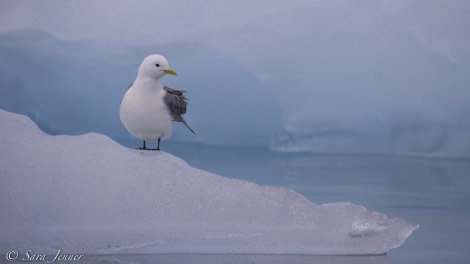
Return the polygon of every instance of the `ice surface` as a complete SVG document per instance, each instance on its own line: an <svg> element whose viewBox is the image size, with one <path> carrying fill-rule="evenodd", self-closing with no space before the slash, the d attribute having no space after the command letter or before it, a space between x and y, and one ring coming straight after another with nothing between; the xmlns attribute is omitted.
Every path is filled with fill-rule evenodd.
<svg viewBox="0 0 470 264"><path fill-rule="evenodd" d="M167 254L149 255L145 254L135 255L128 254L126 255L86 256L86 260L92 263L98 263L105 264L110 263L115 264L126 263L152 263L183 264L206 264L210 263L225 264L238 264L242 263L261 264L286 263L293 264L323 264L327 263L342 264L392 264L392 261L385 255L337 256L304 255L282 254L196 254Z"/></svg>
<svg viewBox="0 0 470 264"><path fill-rule="evenodd" d="M191 167L181 159L164 152L141 151L125 148L103 135L92 133L79 136L51 136L45 134L27 117L0 110L0 174L4 183L0 188L0 207L2 213L0 219L0 251L5 252L12 248L24 252L29 249L52 252L58 248L68 252L83 252L88 254L131 253L267 253L342 254L381 254L401 245L417 226L402 219L378 213L350 203L339 203L316 205L290 189L282 187L262 186L246 181L227 178Z"/></svg>

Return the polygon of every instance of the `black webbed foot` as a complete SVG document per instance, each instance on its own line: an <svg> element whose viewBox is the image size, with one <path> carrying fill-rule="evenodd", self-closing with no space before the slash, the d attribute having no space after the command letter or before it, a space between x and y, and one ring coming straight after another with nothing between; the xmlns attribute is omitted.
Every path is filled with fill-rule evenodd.
<svg viewBox="0 0 470 264"><path fill-rule="evenodd" d="M160 149L154 148L150 149L146 149L148 150L155 151L160 151Z"/></svg>
<svg viewBox="0 0 470 264"><path fill-rule="evenodd" d="M158 139L158 144L157 148L148 148L146 147L146 143L145 139L143 142L143 146L135 149L142 150L147 150L156 151L160 151L160 139Z"/></svg>
<svg viewBox="0 0 470 264"><path fill-rule="evenodd" d="M141 150L147 150L146 143L145 139L144 141L143 139L143 146L136 149Z"/></svg>

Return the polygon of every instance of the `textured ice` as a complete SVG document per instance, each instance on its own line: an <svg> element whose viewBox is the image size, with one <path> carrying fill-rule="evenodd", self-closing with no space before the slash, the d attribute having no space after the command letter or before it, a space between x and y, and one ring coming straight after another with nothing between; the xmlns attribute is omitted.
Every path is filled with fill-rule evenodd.
<svg viewBox="0 0 470 264"><path fill-rule="evenodd" d="M3 183L0 188L0 235L0 251L5 252L12 248L24 252L29 249L41 251L60 249L69 252L83 252L88 254L131 253L292 253L319 254L381 254L401 245L417 226L402 219L378 213L350 203L314 204L292 190L282 187L262 186L246 181L227 178L191 167L181 159L164 152L143 152L123 147L105 136L92 133L79 136L52 136L45 134L27 117L0 110L0 173Z"/></svg>

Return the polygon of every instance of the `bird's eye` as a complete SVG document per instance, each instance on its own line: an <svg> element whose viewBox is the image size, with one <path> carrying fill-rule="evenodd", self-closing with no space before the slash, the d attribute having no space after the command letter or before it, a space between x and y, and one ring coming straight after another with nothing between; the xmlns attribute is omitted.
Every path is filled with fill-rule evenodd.
<svg viewBox="0 0 470 264"><path fill-rule="evenodd" d="M156 67L160 67L160 64L156 64Z"/></svg>

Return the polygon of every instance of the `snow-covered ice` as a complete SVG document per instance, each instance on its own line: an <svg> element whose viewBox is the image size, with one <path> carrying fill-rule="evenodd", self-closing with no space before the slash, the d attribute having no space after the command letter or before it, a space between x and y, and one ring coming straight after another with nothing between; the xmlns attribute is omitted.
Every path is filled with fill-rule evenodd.
<svg viewBox="0 0 470 264"><path fill-rule="evenodd" d="M0 110L0 174L4 183L0 188L0 235L0 251L4 252L13 248L23 252L29 249L41 251L60 249L69 252L81 252L89 254L131 253L283 253L326 254L381 254L401 245L418 226L401 219L375 212L351 203L314 204L292 190L282 187L262 186L246 181L227 178L191 167L181 159L164 152L143 152L123 147L106 136L92 133L79 136L51 136L44 133L27 117Z"/></svg>

